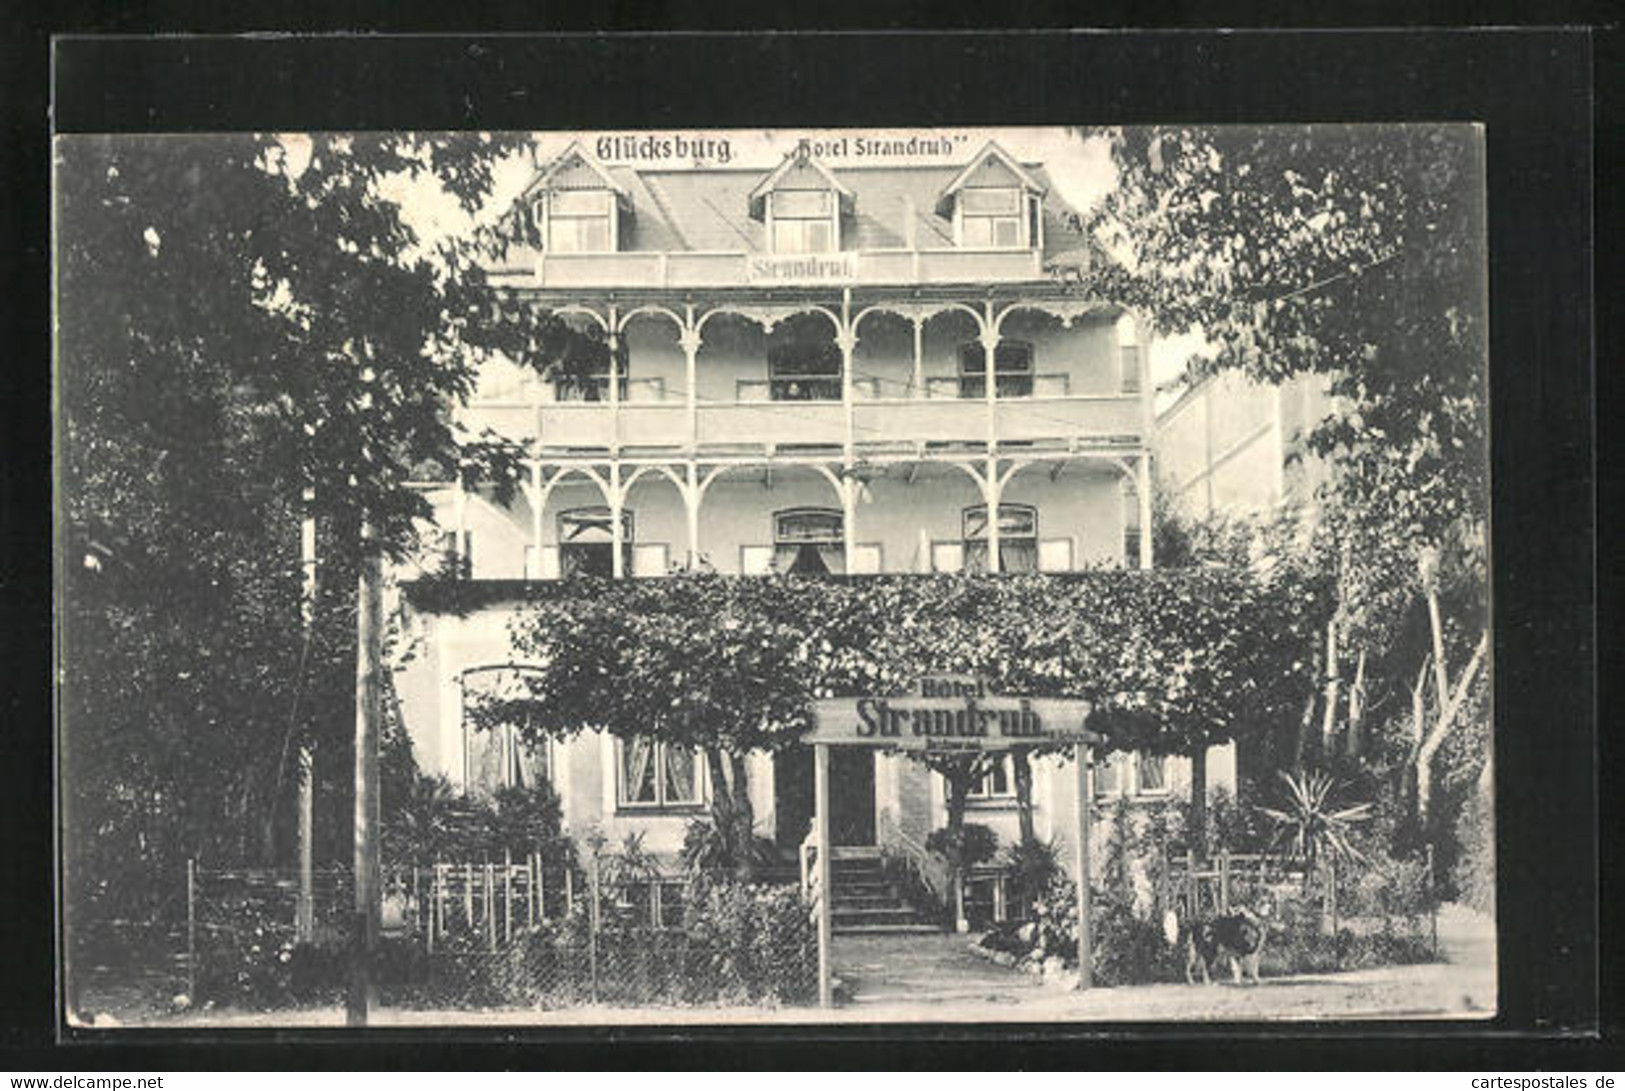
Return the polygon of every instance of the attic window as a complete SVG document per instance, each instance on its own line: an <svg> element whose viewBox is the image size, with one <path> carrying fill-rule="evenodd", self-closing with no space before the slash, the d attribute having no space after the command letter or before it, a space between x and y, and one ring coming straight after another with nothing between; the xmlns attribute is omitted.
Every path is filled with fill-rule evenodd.
<svg viewBox="0 0 1625 1091"><path fill-rule="evenodd" d="M961 191L958 198L958 210L960 218L960 246L973 249L1015 249L1023 246L1023 212L1020 189L1011 188L968 188Z"/></svg>
<svg viewBox="0 0 1625 1091"><path fill-rule="evenodd" d="M838 221L834 193L828 190L797 190L787 189L773 192L770 197L770 217L773 251L780 253L825 253L838 249Z"/></svg>
<svg viewBox="0 0 1625 1091"><path fill-rule="evenodd" d="M606 189L563 190L545 194L538 206L544 225L546 249L559 253L584 253L609 252L615 250L615 205L612 193Z"/></svg>

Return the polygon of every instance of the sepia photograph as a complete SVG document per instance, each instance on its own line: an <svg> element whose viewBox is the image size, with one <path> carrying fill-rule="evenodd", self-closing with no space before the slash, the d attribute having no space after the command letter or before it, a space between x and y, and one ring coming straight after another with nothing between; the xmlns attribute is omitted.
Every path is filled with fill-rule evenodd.
<svg viewBox="0 0 1625 1091"><path fill-rule="evenodd" d="M136 1028L1275 1022L1491 1020L1497 1013L1485 138L1474 123L61 134L52 143L61 1020L77 1033Z"/></svg>

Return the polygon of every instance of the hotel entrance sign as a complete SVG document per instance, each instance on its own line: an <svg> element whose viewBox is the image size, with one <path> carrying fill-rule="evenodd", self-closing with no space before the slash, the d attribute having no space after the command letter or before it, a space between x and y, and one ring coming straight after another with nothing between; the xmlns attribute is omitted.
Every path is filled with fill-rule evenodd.
<svg viewBox="0 0 1625 1091"><path fill-rule="evenodd" d="M1090 895L1091 750L1104 739L1084 727L1091 706L1088 700L990 695L980 680L950 676L928 676L908 696L817 699L813 704L814 729L801 740L815 748L815 841L817 847L819 990L821 1006L833 1004L830 969L832 860L820 847L830 845L829 750L836 746L864 746L926 753L1004 751L1017 747L1070 746L1075 761L1077 802L1075 853L1078 907L1079 990L1091 986L1092 938Z"/></svg>
<svg viewBox="0 0 1625 1091"><path fill-rule="evenodd" d="M1076 699L965 695L954 697L867 697L817 700L814 705L814 730L802 740L811 744L862 746L930 751L997 751L1019 746L1094 744L1101 738L1083 727L1090 708L1089 702Z"/></svg>

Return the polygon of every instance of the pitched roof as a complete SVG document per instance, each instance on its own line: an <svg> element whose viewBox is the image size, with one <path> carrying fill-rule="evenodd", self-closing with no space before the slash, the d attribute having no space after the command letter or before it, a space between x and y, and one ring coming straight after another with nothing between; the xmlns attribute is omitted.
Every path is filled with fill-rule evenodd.
<svg viewBox="0 0 1625 1091"><path fill-rule="evenodd" d="M853 197L851 190L840 182L826 166L809 154L803 146L785 157L784 161L763 179L750 193L750 215L756 219L763 219L766 195L778 187L793 174L811 174L825 183L839 194L843 211L849 211Z"/></svg>
<svg viewBox="0 0 1625 1091"><path fill-rule="evenodd" d="M1037 182L1013 157L994 141L989 140L968 163L939 194L933 207L938 215L946 216L950 214L954 195L978 176L986 173L986 168L995 164L1001 165L1012 174L1024 189L1042 195L1046 192L1048 187Z"/></svg>
<svg viewBox="0 0 1625 1091"><path fill-rule="evenodd" d="M603 168L628 201L633 214L620 230L620 251L760 252L769 248L764 224L750 216L751 195L764 179L760 168L635 169L624 165ZM902 249L912 245L921 250L953 250L952 225L933 212L938 198L964 171L955 165L828 167L829 174L853 195L851 212L844 220L844 246L859 249ZM1060 198L1041 164L1019 164L1027 179L1047 195L1043 207L1045 260L1083 249L1097 250L1094 240L1072 229L1073 209ZM524 193L535 192L534 182Z"/></svg>

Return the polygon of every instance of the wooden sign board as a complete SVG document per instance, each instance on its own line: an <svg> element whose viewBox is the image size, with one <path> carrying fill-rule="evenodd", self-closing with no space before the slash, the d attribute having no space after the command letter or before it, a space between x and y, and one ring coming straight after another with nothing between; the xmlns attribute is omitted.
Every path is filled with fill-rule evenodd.
<svg viewBox="0 0 1625 1091"><path fill-rule="evenodd" d="M801 741L812 745L857 746L928 751L998 751L1020 746L1097 744L1102 738L1083 726L1090 710L1089 702L1079 699L995 696L970 694L951 696L918 696L821 699L814 702L815 728Z"/></svg>

